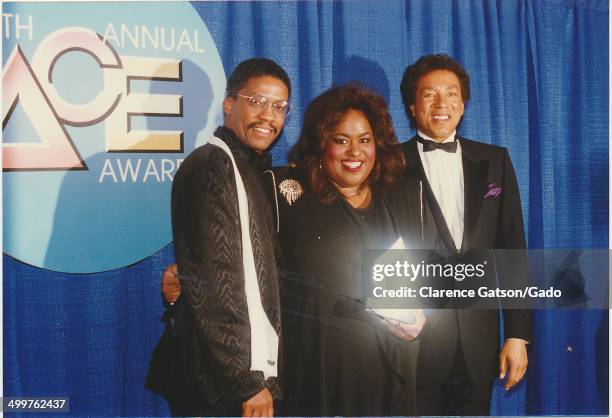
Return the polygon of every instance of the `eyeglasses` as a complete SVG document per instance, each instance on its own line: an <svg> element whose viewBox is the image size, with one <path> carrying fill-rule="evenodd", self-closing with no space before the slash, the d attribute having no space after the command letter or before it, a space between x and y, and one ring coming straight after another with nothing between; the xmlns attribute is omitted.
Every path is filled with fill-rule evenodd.
<svg viewBox="0 0 612 418"><path fill-rule="evenodd" d="M277 101L273 102L268 99L260 95L248 96L236 93L232 95L240 97L247 99L248 106L256 113L261 113L265 112L270 103L274 116L281 116L286 117L290 112L291 108L291 104L284 100Z"/></svg>

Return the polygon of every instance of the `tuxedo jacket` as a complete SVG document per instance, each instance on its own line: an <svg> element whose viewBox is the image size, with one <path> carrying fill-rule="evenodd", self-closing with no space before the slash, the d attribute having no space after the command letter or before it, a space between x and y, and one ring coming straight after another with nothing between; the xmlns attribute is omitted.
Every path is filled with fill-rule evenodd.
<svg viewBox="0 0 612 418"><path fill-rule="evenodd" d="M402 145L407 162L404 183L412 185L420 181L420 199L413 198L406 206L413 207L418 199L422 207L418 208L419 227L412 226L411 234L420 235L422 248L446 250L467 258L477 250L510 249L525 249L524 231L520 199L516 176L506 148L460 138L464 181L464 233L461 248L456 248L439 206L426 177L417 147L417 142L414 138ZM493 308L479 310L462 308L454 302L441 309L435 309L431 311L420 337L421 343L418 357L417 376L417 385L426 387L442 384L450 373L457 350L457 342L460 343L470 378L477 383L489 381L498 374L498 355L501 342L499 332L499 309ZM504 327L504 338L519 338L531 341L531 316L528 310L503 309ZM500 260L497 260L498 273L497 279L502 287L523 288L528 281L525 264L515 263L500 270ZM467 279L461 282L461 286L481 286L478 281ZM477 255L477 260L494 256L490 250ZM493 287L496 278L494 273L487 275ZM450 279L453 286L458 286L459 282ZM413 221L415 216L412 208L410 217ZM493 266L496 260L489 260L489 266Z"/></svg>

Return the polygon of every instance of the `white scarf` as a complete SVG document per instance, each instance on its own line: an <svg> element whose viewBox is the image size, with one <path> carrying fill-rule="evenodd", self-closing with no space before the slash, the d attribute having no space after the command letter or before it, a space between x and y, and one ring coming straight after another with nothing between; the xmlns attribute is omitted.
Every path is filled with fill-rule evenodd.
<svg viewBox="0 0 612 418"><path fill-rule="evenodd" d="M207 142L224 150L231 160L235 177L238 199L241 231L245 289L250 327L251 357L250 371L262 371L266 379L271 376L277 377L277 373L279 338L268 318L262 305L254 259L249 227L249 216L248 212L249 204L244 184L231 151L225 142L214 136Z"/></svg>

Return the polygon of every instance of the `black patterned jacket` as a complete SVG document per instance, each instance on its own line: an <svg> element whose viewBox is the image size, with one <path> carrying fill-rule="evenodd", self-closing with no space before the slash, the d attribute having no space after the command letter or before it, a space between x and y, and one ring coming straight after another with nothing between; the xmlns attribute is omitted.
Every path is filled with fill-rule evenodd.
<svg viewBox="0 0 612 418"><path fill-rule="evenodd" d="M275 399L281 397L278 381L275 377L264 381L263 372L250 371L250 332L244 279L238 199L232 163L224 151L213 145L205 145L193 151L181 165L174 179L172 190L172 220L176 260L179 268L182 293L175 316L175 329L181 340L180 368L187 383L191 382L210 406L238 405L267 387ZM241 143L230 129L219 127L214 134L227 143L231 150L244 183L249 202L249 224L255 264L263 307L280 340L281 336L275 228L273 210L267 197L267 188L262 172L269 166L270 158L254 152Z"/></svg>

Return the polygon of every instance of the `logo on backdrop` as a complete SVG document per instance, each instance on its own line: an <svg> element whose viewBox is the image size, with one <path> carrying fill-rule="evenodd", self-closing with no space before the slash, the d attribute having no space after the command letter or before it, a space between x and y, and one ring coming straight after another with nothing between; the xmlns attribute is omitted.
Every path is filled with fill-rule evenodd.
<svg viewBox="0 0 612 418"><path fill-rule="evenodd" d="M171 241L170 192L173 177L185 156L195 147L204 143L220 121L221 101L224 95L225 75L217 49L204 23L188 2L103 2L5 3L2 11L3 169L4 252L23 262L55 271L82 273L100 272L133 264L157 252Z"/></svg>

